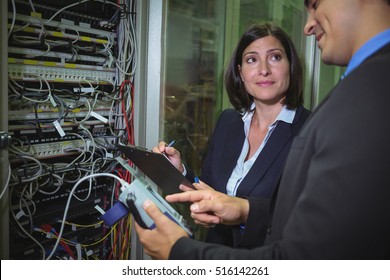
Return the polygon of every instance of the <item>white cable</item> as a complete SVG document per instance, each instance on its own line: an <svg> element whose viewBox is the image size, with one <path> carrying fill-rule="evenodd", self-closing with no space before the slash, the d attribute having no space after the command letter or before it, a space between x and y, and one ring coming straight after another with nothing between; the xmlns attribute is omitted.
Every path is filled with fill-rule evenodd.
<svg viewBox="0 0 390 280"><path fill-rule="evenodd" d="M77 124L81 124L86 121L90 118L90 113L91 115L92 109L90 103L87 98L86 100L85 98L85 104L89 105L88 106L88 111L85 117L81 121L77 121L76 117L75 119L74 117L73 122Z"/></svg>
<svg viewBox="0 0 390 280"><path fill-rule="evenodd" d="M45 255L45 250L41 243L34 238L33 236L28 233L20 223L17 218L14 212L15 211L11 211L11 213L16 223L26 236L30 238L34 242L38 245L42 252L42 259L45 260L46 254Z"/></svg>
<svg viewBox="0 0 390 280"><path fill-rule="evenodd" d="M27 58L35 58L40 56L44 56L50 52L51 50L51 49L50 45L46 42L43 43L47 46L47 50L37 54L33 55L26 55Z"/></svg>
<svg viewBox="0 0 390 280"><path fill-rule="evenodd" d="M84 177L79 181L75 184L70 193L65 208L60 230L58 234L56 242L50 254L47 258L47 260L51 259L57 249L58 246L62 237L63 232L67 215L69 208L71 200L75 191L80 184L85 180L89 179L93 177L101 177L105 176L113 178L117 180L121 183L122 187L127 182L117 176L109 173L99 173L97 174L89 175Z"/></svg>
<svg viewBox="0 0 390 280"><path fill-rule="evenodd" d="M76 162L82 157L84 157L85 160L85 154L87 150L87 146L84 138L80 135L76 133L69 133L66 135L74 135L82 140L84 149L83 150L77 149L78 151L82 151L82 153L71 162L64 167L67 168L71 166ZM70 151L74 149L69 149L66 151Z"/></svg>
<svg viewBox="0 0 390 280"><path fill-rule="evenodd" d="M86 198L79 198L75 193L74 196L78 201L86 201L89 197L92 191L92 178L93 180L92 176L89 181L88 193L87 194L85 197ZM93 175L94 173L94 167L97 161L101 159L100 158L96 159L92 164L92 167L90 173L90 175Z"/></svg>
<svg viewBox="0 0 390 280"><path fill-rule="evenodd" d="M34 168L39 167L38 171L33 175L28 177L29 178L22 178L20 179L22 183L34 181L40 177L42 173L42 166L41 162L37 159L33 157L25 155L22 155L19 157L33 161L38 164L36 166L28 167L30 168Z"/></svg>
<svg viewBox="0 0 390 280"><path fill-rule="evenodd" d="M57 174L51 173L51 176L57 178L58 182L57 183L53 183L54 186L56 186L58 187L54 190L50 192L42 190L40 189L43 187L42 184L40 185L39 192L46 195L52 195L58 192L60 189L63 183L63 178ZM50 177L49 180L50 182Z"/></svg>
<svg viewBox="0 0 390 280"><path fill-rule="evenodd" d="M12 2L13 14L12 21L10 29L8 33L8 38L10 37L11 33L12 33L16 18L16 9L15 0L10 1Z"/></svg>
<svg viewBox="0 0 390 280"><path fill-rule="evenodd" d="M32 198L27 191L28 184L26 184L23 188L20 196L19 207L21 213L24 213L23 216L26 216L24 210L23 212L23 208L27 209L29 214L31 226L32 224L32 215L35 214L36 210L36 205ZM30 202L33 207L33 211L31 212L29 205L24 198L24 197L28 199L29 203ZM22 203L23 201L24 206L25 207L23 207ZM31 184L30 185L31 187Z"/></svg>
<svg viewBox="0 0 390 280"><path fill-rule="evenodd" d="M26 88L19 84L11 77L9 77L9 80L13 82L15 85L21 89L22 89L34 92L40 92L40 93L48 91L48 95L46 99L42 100L37 100L31 99L20 93L16 91L16 89L11 86L12 89L15 90L16 93L24 99L32 102L39 103L44 103L50 101L51 97L52 98L50 85L49 84L47 80L38 75L32 74L33 73L28 73L28 75L32 76L37 77L40 83L40 87L39 89L31 88ZM43 86L42 81L44 81L47 87L47 90L45 90L41 87Z"/></svg>
<svg viewBox="0 0 390 280"><path fill-rule="evenodd" d="M91 155L90 156L86 161L87 162L91 162L92 164L94 154L95 154L96 147L94 138L90 131L81 124L80 123L79 128L80 128L88 135L91 140L91 144L86 148L92 147Z"/></svg>
<svg viewBox="0 0 390 280"><path fill-rule="evenodd" d="M13 138L13 142L14 141L20 142L19 143L20 148L19 148L13 144L11 144L10 148L9 146L9 150L11 153L20 154L31 156L32 156L32 153L30 151L31 146L28 146L28 150L26 151L22 150L24 146L24 145L21 139L17 138Z"/></svg>
<svg viewBox="0 0 390 280"><path fill-rule="evenodd" d="M3 197L3 196L5 193L9 185L10 180L11 176L11 166L9 163L8 168L8 174L6 182L2 191L0 195L0 201Z"/></svg>

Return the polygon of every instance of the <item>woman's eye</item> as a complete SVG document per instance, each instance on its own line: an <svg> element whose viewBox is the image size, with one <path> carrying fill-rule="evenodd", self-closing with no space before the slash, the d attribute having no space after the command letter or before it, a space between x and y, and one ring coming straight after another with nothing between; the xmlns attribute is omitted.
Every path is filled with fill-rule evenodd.
<svg viewBox="0 0 390 280"><path fill-rule="evenodd" d="M282 58L282 56L278 54L273 54L272 56L271 54L270 60L273 61L280 61Z"/></svg>
<svg viewBox="0 0 390 280"><path fill-rule="evenodd" d="M312 5L313 9L316 10L318 5L317 1L314 1Z"/></svg>
<svg viewBox="0 0 390 280"><path fill-rule="evenodd" d="M252 63L256 62L256 59L254 57L250 57L247 59L247 63Z"/></svg>

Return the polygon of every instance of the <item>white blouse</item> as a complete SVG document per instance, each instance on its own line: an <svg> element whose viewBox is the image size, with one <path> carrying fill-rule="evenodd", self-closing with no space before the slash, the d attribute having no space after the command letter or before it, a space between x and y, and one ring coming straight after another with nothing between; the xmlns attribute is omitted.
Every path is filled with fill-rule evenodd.
<svg viewBox="0 0 390 280"><path fill-rule="evenodd" d="M249 159L245 161L246 156L249 150L249 143L248 138L249 130L254 111L255 106L254 102L251 106L251 110L245 113L242 118L244 125L245 140L244 141L241 153L237 161L236 167L234 169L226 186L227 194L231 196L235 196L240 183L245 177L253 165L257 158L260 153L266 144L272 133L279 121L281 121L292 124L297 109L288 110L285 104L281 111L274 121L269 127L266 135L263 141L254 155Z"/></svg>

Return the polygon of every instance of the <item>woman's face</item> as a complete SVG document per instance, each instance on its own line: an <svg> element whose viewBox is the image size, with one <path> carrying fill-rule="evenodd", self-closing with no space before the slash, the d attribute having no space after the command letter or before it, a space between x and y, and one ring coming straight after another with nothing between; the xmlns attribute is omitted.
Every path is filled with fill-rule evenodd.
<svg viewBox="0 0 390 280"><path fill-rule="evenodd" d="M242 65L238 66L242 80L248 93L254 98L255 102L259 102L270 105L279 103L285 96L290 83L290 72L289 74L290 65L287 56L283 47L279 40L272 36L268 36L256 40L253 42L244 50L242 60Z"/></svg>

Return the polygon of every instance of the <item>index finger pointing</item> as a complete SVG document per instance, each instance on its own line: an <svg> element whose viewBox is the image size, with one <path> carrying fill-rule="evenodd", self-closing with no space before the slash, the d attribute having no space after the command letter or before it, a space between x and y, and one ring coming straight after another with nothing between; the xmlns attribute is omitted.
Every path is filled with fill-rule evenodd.
<svg viewBox="0 0 390 280"><path fill-rule="evenodd" d="M191 191L180 193L169 195L166 196L166 200L169 202L196 202L200 201L204 199L209 199L210 195L209 195L204 191L199 190L197 191Z"/></svg>

